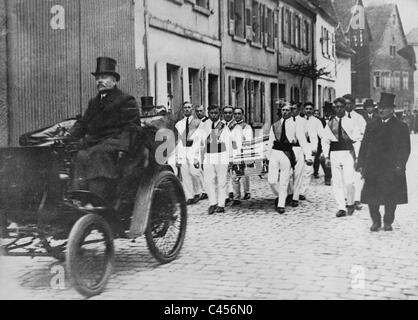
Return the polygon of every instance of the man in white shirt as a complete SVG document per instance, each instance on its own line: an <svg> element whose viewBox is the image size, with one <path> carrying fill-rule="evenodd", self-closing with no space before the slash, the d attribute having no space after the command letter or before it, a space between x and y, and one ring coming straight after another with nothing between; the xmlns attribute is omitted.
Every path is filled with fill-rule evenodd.
<svg viewBox="0 0 418 320"><path fill-rule="evenodd" d="M199 137L197 129L199 129L200 121L192 116L192 104L186 101L183 105L184 118L178 122L177 122L175 126L179 136L177 148L177 164L181 169L182 180L187 200L187 204L193 204L199 201L202 190L200 189L199 178L200 159L199 158Z"/></svg>
<svg viewBox="0 0 418 320"><path fill-rule="evenodd" d="M355 100L353 96L347 93L343 98L345 99L347 116L353 119L360 133L360 137L359 144L362 142L366 127L367 123L362 115L355 111ZM359 172L355 171L354 173L355 195L355 201L354 205L356 210L361 210L361 201L360 203L361 196L361 192L364 184L364 180Z"/></svg>
<svg viewBox="0 0 418 320"><path fill-rule="evenodd" d="M306 138L306 120L300 115L301 109L300 111L301 105L298 103L293 103L291 109L292 114L291 119L295 125L296 134L297 140L293 146L293 151L295 155L296 159L296 164L293 173L288 192L289 194L288 200L293 208L299 206L299 200L305 200L305 196L301 193L303 190L304 176L305 166L308 165L310 166L313 165L313 161L312 150Z"/></svg>
<svg viewBox="0 0 418 320"><path fill-rule="evenodd" d="M244 109L237 106L234 110L234 114L235 126L232 132L238 132L239 130L235 131L235 127L240 127L242 134L242 143L251 141L253 138L253 133L252 129L250 125L244 122ZM243 199L246 200L250 199L250 182L249 176L237 177L234 174L233 181L234 198L233 205L240 204L241 194L241 180L243 185L244 195Z"/></svg>
<svg viewBox="0 0 418 320"><path fill-rule="evenodd" d="M220 120L220 110L218 106L211 106L208 108L209 120L202 123L199 129L199 133L202 143L204 175L205 183L210 205L208 211L209 214L225 212L225 195L227 191L227 173L229 164L232 158L232 140L230 131L223 121Z"/></svg>
<svg viewBox="0 0 418 320"><path fill-rule="evenodd" d="M203 191L200 197L200 200L203 200L208 199L207 193L205 192L204 183L203 165L202 167L203 160L202 155L201 153L201 161L200 163L201 165L199 169L199 175L198 179L199 185L199 189ZM195 111L196 119L197 117L200 121L202 123L207 122L208 118L205 113L205 109L203 105L195 105Z"/></svg>
<svg viewBox="0 0 418 320"><path fill-rule="evenodd" d="M307 143L311 152L312 158L309 158L310 165L306 164L304 167L304 170L302 174L302 182L300 192L300 198L304 200L306 195L310 184L311 176L313 173L313 160L316 155L318 151L318 138L322 138L323 128L322 123L318 118L313 115L314 111L314 106L312 102L308 102L304 104L304 112L306 121L305 126L305 135Z"/></svg>
<svg viewBox="0 0 418 320"><path fill-rule="evenodd" d="M274 194L276 195L275 209L279 214L283 214L285 211L285 206L290 176L292 168L294 168L296 161L292 146L297 141L296 134L296 124L291 117L291 108L288 103L281 108L282 118L276 122L271 127L269 136L268 149L269 151L267 157L269 161L268 181Z"/></svg>
<svg viewBox="0 0 418 320"><path fill-rule="evenodd" d="M347 215L352 215L354 211L354 180L355 162L360 146L360 132L353 119L348 117L345 111L345 98L337 98L335 102L336 117L332 118L324 129L322 139L322 145L323 153L326 158L326 165L331 167L332 175L332 185L333 191L338 207L337 217L343 217Z"/></svg>
<svg viewBox="0 0 418 320"><path fill-rule="evenodd" d="M235 120L233 116L233 107L229 106L225 106L223 109L223 121L231 132L232 142L233 153L235 154L241 151L242 147L242 137L243 135L241 126L237 126ZM226 192L227 202L232 201L232 204L235 205L239 204L239 201L233 201L235 200L239 200L234 197L233 186L233 176L228 169L228 173L227 182L228 180L227 189L227 194Z"/></svg>

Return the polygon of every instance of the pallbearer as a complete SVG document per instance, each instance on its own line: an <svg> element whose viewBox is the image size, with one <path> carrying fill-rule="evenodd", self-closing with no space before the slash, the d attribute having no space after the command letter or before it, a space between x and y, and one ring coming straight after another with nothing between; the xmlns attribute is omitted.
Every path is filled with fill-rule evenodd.
<svg viewBox="0 0 418 320"><path fill-rule="evenodd" d="M276 211L282 215L285 211L285 205L290 176L292 168L294 168L296 161L292 146L297 141L296 134L296 125L291 116L291 106L287 104L281 108L282 118L273 124L270 129L268 149L269 150L268 157L269 161L268 180L272 190L276 197Z"/></svg>
<svg viewBox="0 0 418 320"><path fill-rule="evenodd" d="M204 184L203 164L202 166L203 162L202 154L199 155L201 155L200 160L201 158L201 165L199 169L199 187L202 191L202 193L199 200L203 200L208 199L207 193L205 191ZM203 105L195 105L195 112L196 118L200 120L200 125L208 120L208 118L205 113L205 109Z"/></svg>
<svg viewBox="0 0 418 320"><path fill-rule="evenodd" d="M184 118L178 122L177 122L175 126L179 135L179 141L177 147L177 163L181 168L182 180L187 200L187 204L193 204L199 201L202 191L200 187L199 180L200 157L199 154L199 138L197 130L200 124L200 120L192 117L192 103L186 102L183 105Z"/></svg>
<svg viewBox="0 0 418 320"><path fill-rule="evenodd" d="M232 157L232 142L230 130L228 128L220 119L220 110L218 106L210 106L208 110L210 119L201 124L199 132L204 146L202 151L204 155L203 160L205 184L209 199L210 206L208 210L209 214L225 212L225 195L227 191L227 173L229 164Z"/></svg>
<svg viewBox="0 0 418 320"><path fill-rule="evenodd" d="M246 200L250 199L250 182L249 176L244 176L240 178L234 177L233 180L234 200L233 204L235 205L240 203L241 193L241 180L243 187L244 195L243 199ZM252 129L250 125L244 122L244 112L243 108L238 107L234 109L234 118L236 126L241 127L242 131L242 142L250 142L253 138L253 133Z"/></svg>
<svg viewBox="0 0 418 320"><path fill-rule="evenodd" d="M322 140L322 147L324 155L326 158L326 165L331 167L332 175L332 183L333 191L338 207L337 217L343 217L347 215L352 215L354 211L354 166L359 147L360 133L353 119L348 117L345 111L345 102L344 98L339 98L334 101L335 104L336 116L332 118L324 129Z"/></svg>

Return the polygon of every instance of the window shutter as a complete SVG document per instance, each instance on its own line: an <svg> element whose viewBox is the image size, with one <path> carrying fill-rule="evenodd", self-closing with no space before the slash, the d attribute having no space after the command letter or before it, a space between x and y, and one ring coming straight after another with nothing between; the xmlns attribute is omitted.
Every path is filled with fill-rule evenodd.
<svg viewBox="0 0 418 320"><path fill-rule="evenodd" d="M157 62L155 65L155 89L156 105L163 105L167 107L168 106L168 102L167 81L167 64L164 62Z"/></svg>
<svg viewBox="0 0 418 320"><path fill-rule="evenodd" d="M245 33L246 35L246 39L251 40L253 40L253 36L252 25L253 25L252 18L252 0L245 0L245 21L246 29Z"/></svg>
<svg viewBox="0 0 418 320"><path fill-rule="evenodd" d="M278 20L279 16L278 11L274 10L273 13L273 17L274 21L273 26L273 35L274 39L273 44L273 48L276 49L278 48Z"/></svg>
<svg viewBox="0 0 418 320"><path fill-rule="evenodd" d="M285 11L283 7L281 10L281 26L282 42L285 43L286 43L286 39L285 24Z"/></svg>
<svg viewBox="0 0 418 320"><path fill-rule="evenodd" d="M254 101L254 80L249 80L250 85L250 89L249 93L250 101L249 120L249 122L252 123L254 122L254 108L256 104Z"/></svg>
<svg viewBox="0 0 418 320"><path fill-rule="evenodd" d="M234 106L235 104L236 85L235 77L230 76L229 79L229 105Z"/></svg>
<svg viewBox="0 0 418 320"><path fill-rule="evenodd" d="M291 37L291 43L292 45L296 45L296 14L295 12L292 16L291 23L292 36Z"/></svg>
<svg viewBox="0 0 418 320"><path fill-rule="evenodd" d="M263 34L264 41L263 43L266 48L268 45L268 19L267 8L264 4L263 6L263 25L264 23Z"/></svg>
<svg viewBox="0 0 418 320"><path fill-rule="evenodd" d="M266 83L262 82L260 84L260 100L261 98L260 105L260 122L263 123L265 119L265 84Z"/></svg>
<svg viewBox="0 0 418 320"><path fill-rule="evenodd" d="M229 33L230 35L234 35L235 33L235 1L233 0L228 0L228 4L229 20Z"/></svg>

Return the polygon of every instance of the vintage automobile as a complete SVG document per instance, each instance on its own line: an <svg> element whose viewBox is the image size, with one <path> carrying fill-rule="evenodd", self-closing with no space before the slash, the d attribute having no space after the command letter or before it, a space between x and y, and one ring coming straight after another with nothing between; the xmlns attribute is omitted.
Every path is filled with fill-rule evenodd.
<svg viewBox="0 0 418 320"><path fill-rule="evenodd" d="M120 173L116 185L116 200L112 206L98 196L88 191L71 189L73 158L78 149L78 143L68 141L65 133L67 128L72 125L71 120L66 122L21 136L21 147L0 148L0 254L11 255L47 255L66 262L66 272L72 280L73 286L79 293L87 297L99 294L104 290L114 266L114 238L136 238L144 235L151 254L161 263L167 263L177 258L184 242L187 220L187 210L185 196L181 183L168 166L160 164L153 158L155 127L145 125L131 134L131 147L129 152L119 152L116 159Z"/></svg>

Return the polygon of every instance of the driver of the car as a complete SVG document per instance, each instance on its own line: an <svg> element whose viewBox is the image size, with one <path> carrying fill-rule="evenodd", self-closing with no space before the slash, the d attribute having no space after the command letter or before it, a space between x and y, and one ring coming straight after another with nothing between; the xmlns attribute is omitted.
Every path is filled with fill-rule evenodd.
<svg viewBox="0 0 418 320"><path fill-rule="evenodd" d="M110 199L115 185L112 180L118 178L118 170L116 164L116 160L120 152L128 152L131 131L140 127L139 109L135 98L121 91L117 86L120 76L115 70L116 62L113 58L98 57L96 72L91 73L95 77L98 94L89 101L87 109L81 119L76 122L70 131L71 139L82 139L82 146L76 157L74 167L74 179L73 188L77 190L87 189L104 199Z"/></svg>

